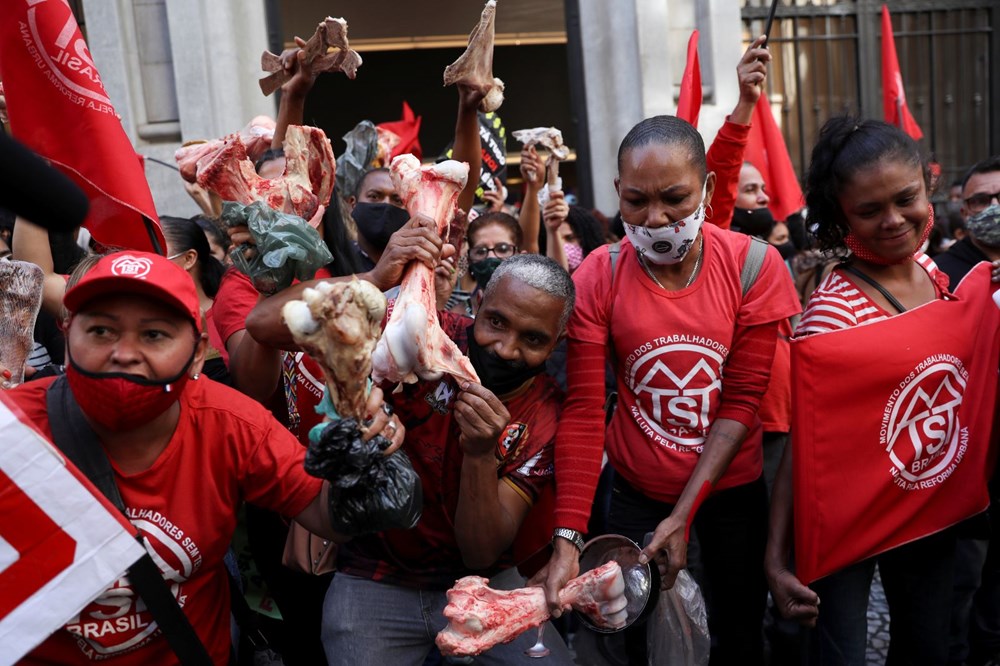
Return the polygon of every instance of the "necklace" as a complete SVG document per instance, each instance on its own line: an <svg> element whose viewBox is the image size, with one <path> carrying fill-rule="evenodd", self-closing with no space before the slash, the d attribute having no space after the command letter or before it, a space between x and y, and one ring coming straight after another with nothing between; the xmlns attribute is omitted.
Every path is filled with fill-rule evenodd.
<svg viewBox="0 0 1000 666"><path fill-rule="evenodd" d="M704 240L702 239L693 269L683 288L684 289L690 287L699 271L703 255L703 248ZM666 289L651 270L647 264L643 256L639 255L640 263L648 276L662 289Z"/></svg>

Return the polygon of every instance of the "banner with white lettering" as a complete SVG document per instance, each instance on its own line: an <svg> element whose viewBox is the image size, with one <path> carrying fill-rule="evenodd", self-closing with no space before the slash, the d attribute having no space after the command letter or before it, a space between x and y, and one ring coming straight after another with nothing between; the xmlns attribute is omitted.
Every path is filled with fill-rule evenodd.
<svg viewBox="0 0 1000 666"><path fill-rule="evenodd" d="M996 409L1000 347L1000 312L991 299L990 267L984 261L957 287L955 300L937 300L888 319L849 329L807 336L792 341L793 449L795 548L797 575L806 583L890 549L940 531L988 508L987 485L996 455L991 432Z"/></svg>
<svg viewBox="0 0 1000 666"><path fill-rule="evenodd" d="M144 553L134 535L135 529L69 462L36 431L19 418L20 412L0 394L0 568L0 665L13 664L73 618L80 610L112 584Z"/></svg>

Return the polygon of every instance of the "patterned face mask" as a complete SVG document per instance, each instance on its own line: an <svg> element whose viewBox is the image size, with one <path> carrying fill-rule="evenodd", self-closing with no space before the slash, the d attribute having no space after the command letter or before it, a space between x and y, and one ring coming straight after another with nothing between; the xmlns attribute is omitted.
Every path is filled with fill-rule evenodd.
<svg viewBox="0 0 1000 666"><path fill-rule="evenodd" d="M644 226L635 225L625 222L624 226L626 235L638 253L647 260L653 263L662 265L680 263L692 247L705 219L704 199L706 191L703 185L701 202L692 214L680 220L655 229Z"/></svg>
<svg viewBox="0 0 1000 666"><path fill-rule="evenodd" d="M582 247L574 243L564 243L563 248L566 259L569 272L571 273L577 269L583 260L583 254Z"/></svg>
<svg viewBox="0 0 1000 666"><path fill-rule="evenodd" d="M981 243L993 248L1000 248L1000 205L994 204L967 219L966 228L973 237Z"/></svg>

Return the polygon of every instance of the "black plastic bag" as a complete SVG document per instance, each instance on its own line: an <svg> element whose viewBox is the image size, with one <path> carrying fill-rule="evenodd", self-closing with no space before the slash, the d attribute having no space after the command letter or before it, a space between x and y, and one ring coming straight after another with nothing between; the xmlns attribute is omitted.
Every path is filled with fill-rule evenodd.
<svg viewBox="0 0 1000 666"><path fill-rule="evenodd" d="M356 419L349 418L330 422L322 431L318 440L311 443L306 454L305 469L311 475L325 479L331 484L329 501L332 527L339 533L350 536L380 532L389 529L409 529L416 525L422 512L422 484L405 453L399 449L388 457L382 453L392 443L381 435L364 442Z"/></svg>

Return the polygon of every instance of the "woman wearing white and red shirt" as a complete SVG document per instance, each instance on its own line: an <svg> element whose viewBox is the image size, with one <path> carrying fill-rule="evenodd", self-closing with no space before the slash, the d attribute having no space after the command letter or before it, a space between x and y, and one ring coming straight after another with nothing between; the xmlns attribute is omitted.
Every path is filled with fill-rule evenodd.
<svg viewBox="0 0 1000 666"><path fill-rule="evenodd" d="M703 140L694 128L678 118L661 116L645 120L628 132L619 150L619 177L616 184L628 239L622 242L613 275L608 248L593 251L576 272L577 308L569 324L568 397L560 423L556 448L557 526L556 551L547 570L546 591L556 590L577 566L571 531L584 532L604 451L616 473L608 529L641 542L645 533L656 531L643 556L657 560L667 589L686 562L687 527L692 522L702 547L711 634L716 640L713 658L730 663L762 663L761 624L766 596L762 567L766 525L766 493L762 477L761 427L756 412L768 381L779 321L799 312L793 286L776 250L769 247L755 284L743 295L740 274L751 243L749 237L702 224L715 186L715 173L707 173ZM609 353L615 368L619 404L604 438L594 433L603 433L604 365ZM631 663L644 663L645 630L626 637Z"/></svg>

